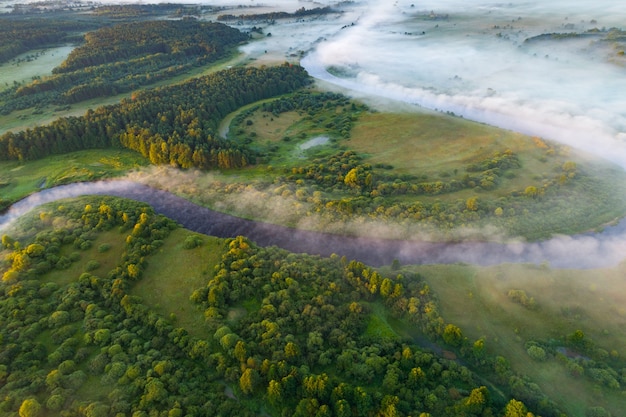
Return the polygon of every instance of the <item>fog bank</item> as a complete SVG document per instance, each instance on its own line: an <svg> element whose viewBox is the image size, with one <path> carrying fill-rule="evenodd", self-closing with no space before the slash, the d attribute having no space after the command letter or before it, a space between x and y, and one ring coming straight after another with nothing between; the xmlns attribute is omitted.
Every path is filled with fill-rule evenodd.
<svg viewBox="0 0 626 417"><path fill-rule="evenodd" d="M626 221L601 233L573 236L558 236L545 241L533 243L514 242L504 243L471 241L455 242L435 242L368 237L356 237L297 229L239 218L214 211L197 205L181 197L130 180L112 180L89 183L77 183L56 187L36 193L13 205L9 211L0 217L0 234L8 232L14 220L41 205L61 199L90 194L105 194L135 199L151 205L156 212L171 218L190 230L219 237L232 237L243 235L263 246L273 245L298 253L302 252L314 255L329 256L333 253L363 262L373 266L387 265L397 260L403 264L432 264L465 263L481 265L491 265L505 263L520 263L547 264L556 268L595 268L615 266L621 262L626 251ZM389 236L381 224L363 225L368 228L379 227L381 232L378 236Z"/></svg>
<svg viewBox="0 0 626 417"><path fill-rule="evenodd" d="M590 30L620 26L626 12L612 1L586 2L509 2L504 5L475 1L471 3L450 0L425 2L363 3L358 19L336 36L321 42L301 63L315 77L361 93L385 97L456 114L474 120L529 134L556 140L593 153L626 167L626 98L621 92L626 91L626 60L622 59L613 45L594 37L581 36L563 40L526 40L547 33L585 33Z"/></svg>

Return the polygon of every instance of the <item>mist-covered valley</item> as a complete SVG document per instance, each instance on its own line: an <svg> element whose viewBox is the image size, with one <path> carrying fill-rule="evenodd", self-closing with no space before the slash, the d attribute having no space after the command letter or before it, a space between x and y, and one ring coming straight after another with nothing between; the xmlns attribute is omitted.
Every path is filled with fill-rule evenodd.
<svg viewBox="0 0 626 417"><path fill-rule="evenodd" d="M358 385L370 415L480 415L470 398L481 399L484 415L616 417L625 407L623 275L626 250L626 225L610 209L585 198L622 202L623 183L611 185L607 178L622 178L626 160L626 104L623 99L626 37L620 28L625 14L614 2L523 2L491 3L476 1L375 2L251 1L217 1L203 8L198 20L215 22L221 14L254 14L331 6L332 12L280 19L235 18L224 22L253 36L214 67L229 70L299 62L315 80L308 99L325 103L317 114L306 108L274 113L255 102L229 113L214 140L243 141L263 150L251 166L206 171L180 166L175 158L147 168L154 156L139 149L89 149L31 162L1 161L0 194L88 180L35 193L0 215L3 289L8 306L14 296L42 306L54 299L64 304L39 311L41 320L22 320L24 311L8 310L1 319L20 318L1 329L0 358L12 371L26 360L42 362L36 383L14 390L16 384L0 387L7 394L0 407L15 416L34 399L52 416L67 407L82 415L157 409L174 415L228 415L261 415L368 415L346 385ZM409 188L423 182L457 183L470 165L453 154L469 153L475 165L505 156L521 158L515 167L502 168L498 186L473 181L451 197L445 195L403 195L389 204L371 188L358 195L358 178L346 181L357 158L340 160L348 169L319 176L336 180L328 186L310 182L304 174L354 151L372 159L372 149L384 150L387 145L414 153L356 162L354 173L377 164L376 179ZM524 217L542 235L533 242L508 235L499 227ZM180 224L170 224L139 203L102 196L76 197L94 193L138 198ZM141 124L145 130L122 130L147 140L150 123L160 119L162 132L168 128L166 110ZM454 211L405 211L404 201L420 199L433 207L454 207ZM180 196L199 204L260 221L234 220L189 203ZM186 384L200 374L204 395L190 395ZM568 234L569 218L583 219L594 225ZM408 373L417 373L418 357L429 377L415 386ZM437 243L431 227L460 225ZM348 327L334 322L332 310L356 316ZM72 342L46 359L42 353L67 337ZM336 336L343 327L355 333L356 344ZM319 99L318 92L337 91L350 97ZM127 169L122 181L96 181ZM412 136L425 142L421 147L401 147ZM452 166L442 168L430 155L446 159L449 153ZM37 115L22 111L24 123L36 124ZM118 115L149 96L136 95ZM324 216L343 204L347 209L336 217ZM547 238L555 224L566 234ZM233 233L250 237L225 241L212 236L231 237ZM433 218L427 229L411 220ZM286 253L271 245L316 255ZM356 125L334 123L339 114ZM271 221L303 230L263 225ZM259 323L248 328L248 320L259 314ZM89 303L76 300L85 288ZM39 246L26 242L39 232ZM410 314L423 314L418 321L405 321ZM342 273L348 280L324 281ZM318 338L316 320L326 323ZM353 304L330 304L348 297ZM489 124L509 131L487 130ZM23 215L42 204L42 211ZM194 91L179 96L191 100ZM370 197L378 206L364 205ZM119 171L103 174L112 165Z"/></svg>

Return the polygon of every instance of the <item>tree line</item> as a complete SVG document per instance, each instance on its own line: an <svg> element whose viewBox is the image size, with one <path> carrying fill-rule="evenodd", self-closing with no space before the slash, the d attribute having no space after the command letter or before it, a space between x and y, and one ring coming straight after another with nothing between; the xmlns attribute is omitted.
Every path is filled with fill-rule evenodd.
<svg viewBox="0 0 626 417"><path fill-rule="evenodd" d="M165 163L184 168L195 167L204 169L241 167L246 165L254 156L242 144L217 138L215 133L220 120L227 114L248 103L293 91L309 83L310 79L302 67L286 64L281 66L265 68L234 68L191 80L183 83L138 93L116 105L89 110L84 116L61 118L46 126L37 127L16 133L10 132L0 136L0 160L30 160L83 149L104 148L122 146L139 152L156 164Z"/></svg>
<svg viewBox="0 0 626 417"><path fill-rule="evenodd" d="M295 18L317 15L323 15L332 13L336 13L331 7L327 6L325 7L318 7L310 9L307 9L303 7L292 13L284 12L283 11L275 12L252 14L242 14L238 15L228 14L220 14L217 19L219 21L240 20L249 21L266 20L273 21L271 20L297 17Z"/></svg>
<svg viewBox="0 0 626 417"><path fill-rule="evenodd" d="M201 22L194 19L165 20L124 23L102 28L84 35L84 43L73 50L65 61L54 69L51 76L39 78L28 84L11 88L0 94L0 112L7 114L13 111L33 106L42 107L46 104L70 104L94 98L113 95L131 91L139 87L178 75L195 67L208 64L220 58L234 46L248 38L244 33L219 23Z"/></svg>

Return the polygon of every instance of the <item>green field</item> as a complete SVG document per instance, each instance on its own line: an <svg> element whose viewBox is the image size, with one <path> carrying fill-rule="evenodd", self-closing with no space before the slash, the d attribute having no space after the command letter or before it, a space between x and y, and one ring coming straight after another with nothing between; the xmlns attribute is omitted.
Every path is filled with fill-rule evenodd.
<svg viewBox="0 0 626 417"><path fill-rule="evenodd" d="M1 200L4 205L15 201L43 188L75 182L91 181L123 175L131 171L147 165L147 161L138 154L134 152L122 149L108 149L83 151L26 162L8 161L0 161L0 180Z"/></svg>
<svg viewBox="0 0 626 417"><path fill-rule="evenodd" d="M30 51L15 58L10 62L0 64L0 91L16 83L31 82L34 77L41 77L51 74L53 68L61 64L69 54L74 47L68 45L44 49L36 51ZM12 62L18 60L22 62Z"/></svg>
<svg viewBox="0 0 626 417"><path fill-rule="evenodd" d="M194 290L205 287L207 281L213 277L214 267L219 261L224 251L222 240L209 236L201 236L202 244L194 249L183 249L184 240L192 233L183 229L178 229L171 234L163 246L158 249L158 253L150 259L142 280L132 289L131 294L141 297L145 303L162 316L172 318L175 323L184 328L195 337L205 339L211 336L208 332L202 312L190 303L190 297Z"/></svg>

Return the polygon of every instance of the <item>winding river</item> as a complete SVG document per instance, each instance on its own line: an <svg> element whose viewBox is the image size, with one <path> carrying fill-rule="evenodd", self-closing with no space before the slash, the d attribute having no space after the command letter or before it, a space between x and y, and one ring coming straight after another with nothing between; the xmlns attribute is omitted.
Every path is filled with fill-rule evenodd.
<svg viewBox="0 0 626 417"><path fill-rule="evenodd" d="M483 265L506 263L548 263L552 267L581 269L614 266L622 261L626 252L626 220L601 232L574 236L560 236L544 241L531 243L459 242L450 243L394 240L345 236L301 230L239 218L205 208L168 192L127 180L111 180L88 183L78 183L60 186L35 193L15 204L0 217L0 232L14 220L41 204L83 195L109 195L133 199L151 205L155 211L176 221L184 227L197 232L218 237L233 237L242 235L263 246L275 245L293 252L327 256L334 254L361 261L372 266L389 264L396 260L403 264L465 263Z"/></svg>

